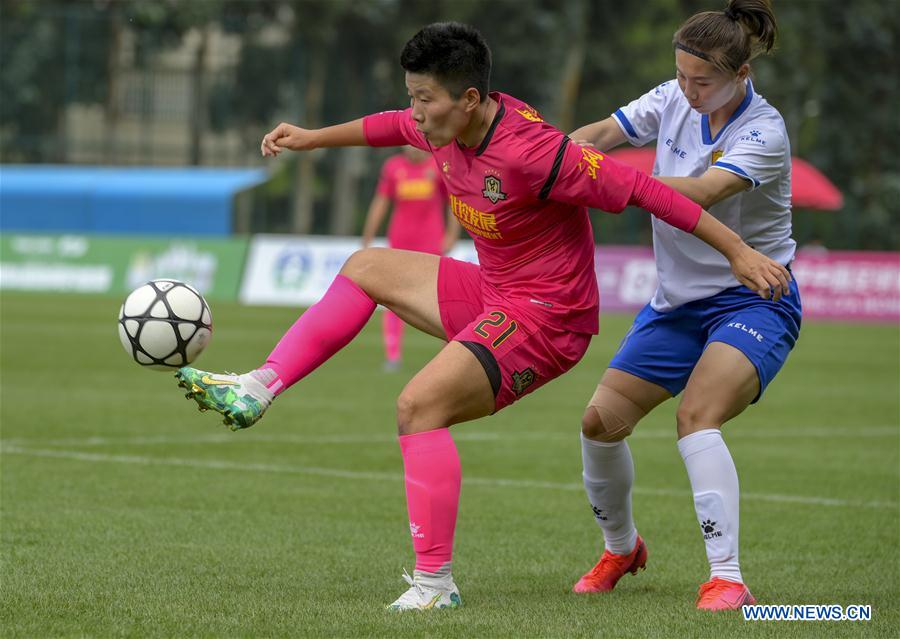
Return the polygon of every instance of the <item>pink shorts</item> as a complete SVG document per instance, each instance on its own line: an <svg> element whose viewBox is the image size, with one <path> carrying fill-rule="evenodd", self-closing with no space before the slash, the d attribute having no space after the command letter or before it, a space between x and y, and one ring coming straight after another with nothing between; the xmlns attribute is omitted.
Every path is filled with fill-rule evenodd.
<svg viewBox="0 0 900 639"><path fill-rule="evenodd" d="M481 296L481 274L478 265L443 256L440 261L438 277L438 301L442 323L448 339L459 342L477 357L487 373L495 395L495 413L571 369L584 356L592 335L560 330L537 321L519 302L508 300L502 303L486 305Z"/></svg>

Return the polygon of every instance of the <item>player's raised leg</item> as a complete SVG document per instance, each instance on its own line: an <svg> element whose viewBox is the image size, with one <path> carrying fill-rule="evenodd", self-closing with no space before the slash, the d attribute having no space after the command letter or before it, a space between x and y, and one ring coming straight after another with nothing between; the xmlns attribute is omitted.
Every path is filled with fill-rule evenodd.
<svg viewBox="0 0 900 639"><path fill-rule="evenodd" d="M186 367L176 373L180 386L188 390L187 396L196 400L202 410L211 409L224 415L226 424L235 430L248 427L258 421L276 396L309 374L352 340L364 326L379 303L392 310L409 323L429 334L444 338L437 301L438 256L391 249L371 248L359 251L350 257L320 301L308 309L285 334L262 366L244 375L217 374Z"/></svg>
<svg viewBox="0 0 900 639"><path fill-rule="evenodd" d="M589 403L582 420L582 443L583 481L594 516L604 535L604 551L598 563L575 584L573 591L579 593L604 592L612 590L621 577L644 568L647 560L647 549L635 526L632 515L631 493L634 476L634 468L630 450L625 439L644 415L671 396L665 389L626 372L610 368L605 372L597 389Z"/></svg>
<svg viewBox="0 0 900 639"><path fill-rule="evenodd" d="M721 425L742 412L759 393L760 386L756 368L739 349L721 342L714 342L709 345L692 373L677 413L678 448L684 460L692 488L695 508L710 565L710 580L700 586L697 602L697 608L711 610L734 609L756 602L743 582L738 555L739 525L739 485L737 472L731 455L722 437Z"/></svg>
<svg viewBox="0 0 900 639"><path fill-rule="evenodd" d="M455 608L462 603L452 576L452 551L459 500L461 477L459 457L449 430L450 425L489 415L495 408L494 392L482 365L473 353L457 342L451 342L408 383L398 399L397 410L399 441L403 458L410 532L416 557L414 576L403 575L411 587L388 607L397 611Z"/></svg>

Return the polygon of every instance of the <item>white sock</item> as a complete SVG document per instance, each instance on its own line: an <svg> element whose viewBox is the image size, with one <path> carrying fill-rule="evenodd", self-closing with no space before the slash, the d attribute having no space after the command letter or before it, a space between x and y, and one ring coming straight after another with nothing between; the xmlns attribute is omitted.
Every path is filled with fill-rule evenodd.
<svg viewBox="0 0 900 639"><path fill-rule="evenodd" d="M626 441L612 442L600 442L586 438L582 435L583 479L588 498L598 524L603 531L606 549L615 554L624 555L629 554L635 547L637 540L637 533L632 516L631 490L634 479L634 467L632 457Z"/></svg>
<svg viewBox="0 0 900 639"><path fill-rule="evenodd" d="M266 386L267 389L274 393L278 392L282 389L283 385L275 370L263 367L263 368L256 369L246 374L252 377Z"/></svg>
<svg viewBox="0 0 900 639"><path fill-rule="evenodd" d="M449 588L453 581L451 570L451 562L445 562L435 573L418 570L414 570L414 577L416 581L422 585L438 589L444 589Z"/></svg>
<svg viewBox="0 0 900 639"><path fill-rule="evenodd" d="M274 398L274 394L272 390L267 387L264 375L260 370L256 370L237 376L244 388L253 396L267 404L271 404Z"/></svg>
<svg viewBox="0 0 900 639"><path fill-rule="evenodd" d="M738 557L739 521L739 485L737 473L733 460L719 430L714 428L695 432L678 441L678 448L684 460L692 488L696 513L705 542L707 556L711 567L710 578L718 577L734 582L743 583Z"/></svg>

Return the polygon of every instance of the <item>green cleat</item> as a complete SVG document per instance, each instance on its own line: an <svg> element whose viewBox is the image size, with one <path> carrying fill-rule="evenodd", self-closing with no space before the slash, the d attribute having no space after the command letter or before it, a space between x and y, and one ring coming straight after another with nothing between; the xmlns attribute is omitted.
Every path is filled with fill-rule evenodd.
<svg viewBox="0 0 900 639"><path fill-rule="evenodd" d="M251 375L217 374L183 366L175 374L179 387L187 390L186 398L195 400L201 412L211 409L223 415L225 424L233 431L248 428L257 422L263 415L273 400L273 394L266 386Z"/></svg>

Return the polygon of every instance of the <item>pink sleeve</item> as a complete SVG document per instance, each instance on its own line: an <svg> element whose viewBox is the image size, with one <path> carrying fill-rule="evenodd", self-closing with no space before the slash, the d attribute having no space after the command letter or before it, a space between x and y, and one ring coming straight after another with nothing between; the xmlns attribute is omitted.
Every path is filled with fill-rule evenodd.
<svg viewBox="0 0 900 639"><path fill-rule="evenodd" d="M639 206L663 221L686 232L692 232L700 217L701 207L667 186L647 176L630 166L618 162L589 146L583 147L573 143L563 143L554 166L558 171L548 192L542 196L557 201L599 209L611 213L619 213L629 204Z"/></svg>
<svg viewBox="0 0 900 639"><path fill-rule="evenodd" d="M393 199L396 186L396 182L394 178L395 172L393 169L394 166L393 157L385 161L382 167L376 189L377 194L389 199Z"/></svg>
<svg viewBox="0 0 900 639"><path fill-rule="evenodd" d="M415 128L415 124L411 117L411 109L400 111L387 111L363 117L364 134L369 145L374 147L391 146L402 146L408 144L420 149L427 151L431 150L424 138Z"/></svg>
<svg viewBox="0 0 900 639"><path fill-rule="evenodd" d="M642 173L638 173L638 178L631 198L629 203L639 206L649 211L659 219L668 224L689 233L693 233L703 210L701 206L667 185Z"/></svg>

